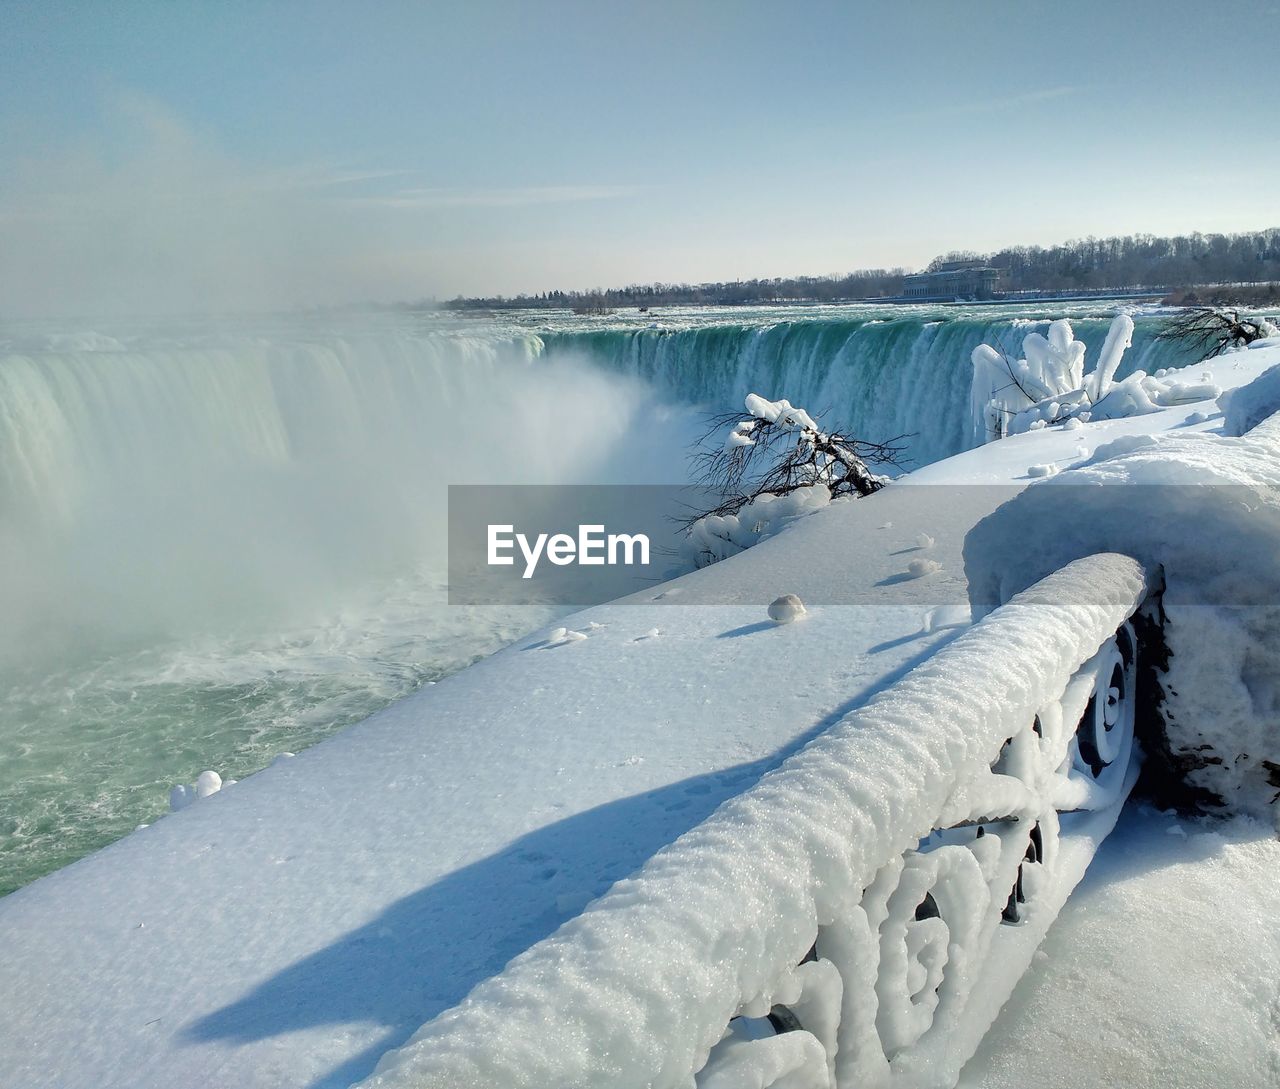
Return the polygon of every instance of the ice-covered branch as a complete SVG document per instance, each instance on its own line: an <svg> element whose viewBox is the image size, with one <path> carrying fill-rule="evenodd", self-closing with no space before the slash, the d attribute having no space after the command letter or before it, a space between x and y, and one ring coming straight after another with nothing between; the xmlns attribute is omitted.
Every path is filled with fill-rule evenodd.
<svg viewBox="0 0 1280 1089"><path fill-rule="evenodd" d="M780 530L784 525L839 498L869 495L885 485L887 478L872 471L872 464L895 464L902 448L895 442L875 443L850 437L838 431L824 431L812 415L784 400L770 401L753 392L745 400L747 420L735 415L714 417L701 448L693 457L695 478L719 497L714 507L687 519L686 553L695 565L703 566L735 554ZM722 445L705 442L728 428Z"/></svg>

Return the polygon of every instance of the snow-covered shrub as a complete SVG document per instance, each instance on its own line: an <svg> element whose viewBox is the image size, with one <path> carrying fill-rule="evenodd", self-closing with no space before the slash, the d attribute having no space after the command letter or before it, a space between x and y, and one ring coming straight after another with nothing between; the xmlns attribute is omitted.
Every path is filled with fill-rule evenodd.
<svg viewBox="0 0 1280 1089"><path fill-rule="evenodd" d="M694 474L719 500L713 508L688 520L683 548L685 559L700 567L734 555L771 536L797 518L826 506L835 499L868 495L884 486L888 479L871 471L871 463L893 464L900 449L892 442L881 444L855 439L836 431L825 432L808 412L784 400L770 401L753 392L744 399L748 419L734 415L715 417L704 441L704 448L694 455ZM706 445L706 439L727 429L722 444Z"/></svg>
<svg viewBox="0 0 1280 1089"><path fill-rule="evenodd" d="M744 504L735 514L705 514L690 525L683 543L685 558L696 566L705 566L737 554L774 535L796 519L829 505L832 499L830 491L824 486L815 484L799 488L786 495L763 494Z"/></svg>
<svg viewBox="0 0 1280 1089"><path fill-rule="evenodd" d="M1074 559L1097 552L1124 552L1164 575L1164 636L1170 656L1162 678L1164 729L1173 766L1184 771L1189 786L1243 812L1276 814L1280 775L1280 421L1278 416L1240 437L1186 434L1113 443L1099 449L1090 463L1025 490L974 527L964 542L965 564L975 616ZM1079 593L1087 597L1094 588L1081 585Z"/></svg>
<svg viewBox="0 0 1280 1089"><path fill-rule="evenodd" d="M1084 374L1086 346L1074 338L1070 322L1063 318L1050 324L1047 336L1034 332L1023 339L1023 359L1015 360L987 344L980 345L973 350L972 400L987 439L1026 432L1051 424L1119 418L1150 413L1167 406L1217 397L1221 388L1208 383L1179 380L1177 371L1148 375L1140 369L1117 383L1115 376L1126 350L1131 345L1134 325L1127 313L1114 318L1094 371Z"/></svg>
<svg viewBox="0 0 1280 1089"><path fill-rule="evenodd" d="M1268 319L1260 315L1243 315L1237 310L1207 306L1185 308L1168 322L1158 339L1177 342L1194 351L1199 359L1211 358L1276 335L1280 330Z"/></svg>

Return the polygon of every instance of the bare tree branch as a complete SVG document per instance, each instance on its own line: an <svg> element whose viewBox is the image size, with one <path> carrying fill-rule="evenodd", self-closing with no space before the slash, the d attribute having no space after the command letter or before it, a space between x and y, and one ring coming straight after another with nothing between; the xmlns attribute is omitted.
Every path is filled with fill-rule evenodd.
<svg viewBox="0 0 1280 1089"><path fill-rule="evenodd" d="M1156 339L1182 344L1194 352L1201 353L1198 358L1203 359L1214 358L1232 348L1249 344L1268 335L1268 325L1262 317L1242 317L1238 310L1209 307L1191 307L1184 310L1169 320Z"/></svg>
<svg viewBox="0 0 1280 1089"><path fill-rule="evenodd" d="M872 471L871 465L901 465L906 435L880 443L853 438L841 432L827 432L801 424L797 418L787 417L774 421L734 413L709 417L707 430L693 448L691 460L695 482L722 497L721 502L682 521L686 529L704 517L733 515L762 495L782 496L816 484L825 485L833 496L868 495L884 486L888 479ZM742 437L737 443L715 442L731 430Z"/></svg>

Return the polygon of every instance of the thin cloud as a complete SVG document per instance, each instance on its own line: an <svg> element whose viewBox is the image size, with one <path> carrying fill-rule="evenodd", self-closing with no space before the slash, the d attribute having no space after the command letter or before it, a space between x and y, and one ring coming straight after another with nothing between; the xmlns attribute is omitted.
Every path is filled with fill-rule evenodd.
<svg viewBox="0 0 1280 1089"><path fill-rule="evenodd" d="M633 196L640 191L638 187L622 185L567 185L535 187L472 189L442 188L413 188L382 195L369 195L344 198L344 202L364 206L403 209L500 208L619 199Z"/></svg>
<svg viewBox="0 0 1280 1089"><path fill-rule="evenodd" d="M903 118L916 119L926 119L1000 112L1076 95L1084 89L1078 86L1058 86L1019 94L992 98L906 114Z"/></svg>

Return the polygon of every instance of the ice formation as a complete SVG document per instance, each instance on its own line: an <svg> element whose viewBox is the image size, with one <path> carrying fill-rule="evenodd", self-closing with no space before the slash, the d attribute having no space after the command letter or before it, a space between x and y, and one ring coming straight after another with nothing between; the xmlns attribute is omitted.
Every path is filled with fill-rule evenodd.
<svg viewBox="0 0 1280 1089"><path fill-rule="evenodd" d="M206 770L201 772L194 784L175 784L171 789L169 795L170 812L176 812L189 806L195 802L218 792L225 786L235 785L236 780L224 780L216 771Z"/></svg>
<svg viewBox="0 0 1280 1089"><path fill-rule="evenodd" d="M1272 417L1239 437L1201 433L1126 437L1099 448L1090 463L1023 492L971 529L963 548L974 612L1000 602L1072 559L1105 549L1131 555L1164 577L1165 635L1171 656L1164 682L1166 726L1171 753L1186 767L1190 783L1242 812L1274 818L1280 775L1280 528L1280 417ZM1269 404L1276 373L1269 371L1226 401L1227 416L1239 425L1256 416L1255 407Z"/></svg>
<svg viewBox="0 0 1280 1089"><path fill-rule="evenodd" d="M561 626L554 629L548 636L544 644L544 649L549 649L588 639L588 635L584 632Z"/></svg>
<svg viewBox="0 0 1280 1089"><path fill-rule="evenodd" d="M1032 332L1023 341L1024 358L1015 360L984 343L972 350L972 403L983 433L989 439L1031 431L1055 423L1079 427L1079 423L1149 414L1164 407L1210 399L1221 394L1221 388L1206 381L1195 382L1178 379L1178 371L1160 371L1154 376L1138 370L1122 380L1114 380L1124 354L1133 341L1134 324L1130 315L1121 313L1113 321L1093 372L1084 375L1085 344L1074 339L1070 323L1066 318L1050 323L1047 336Z"/></svg>

